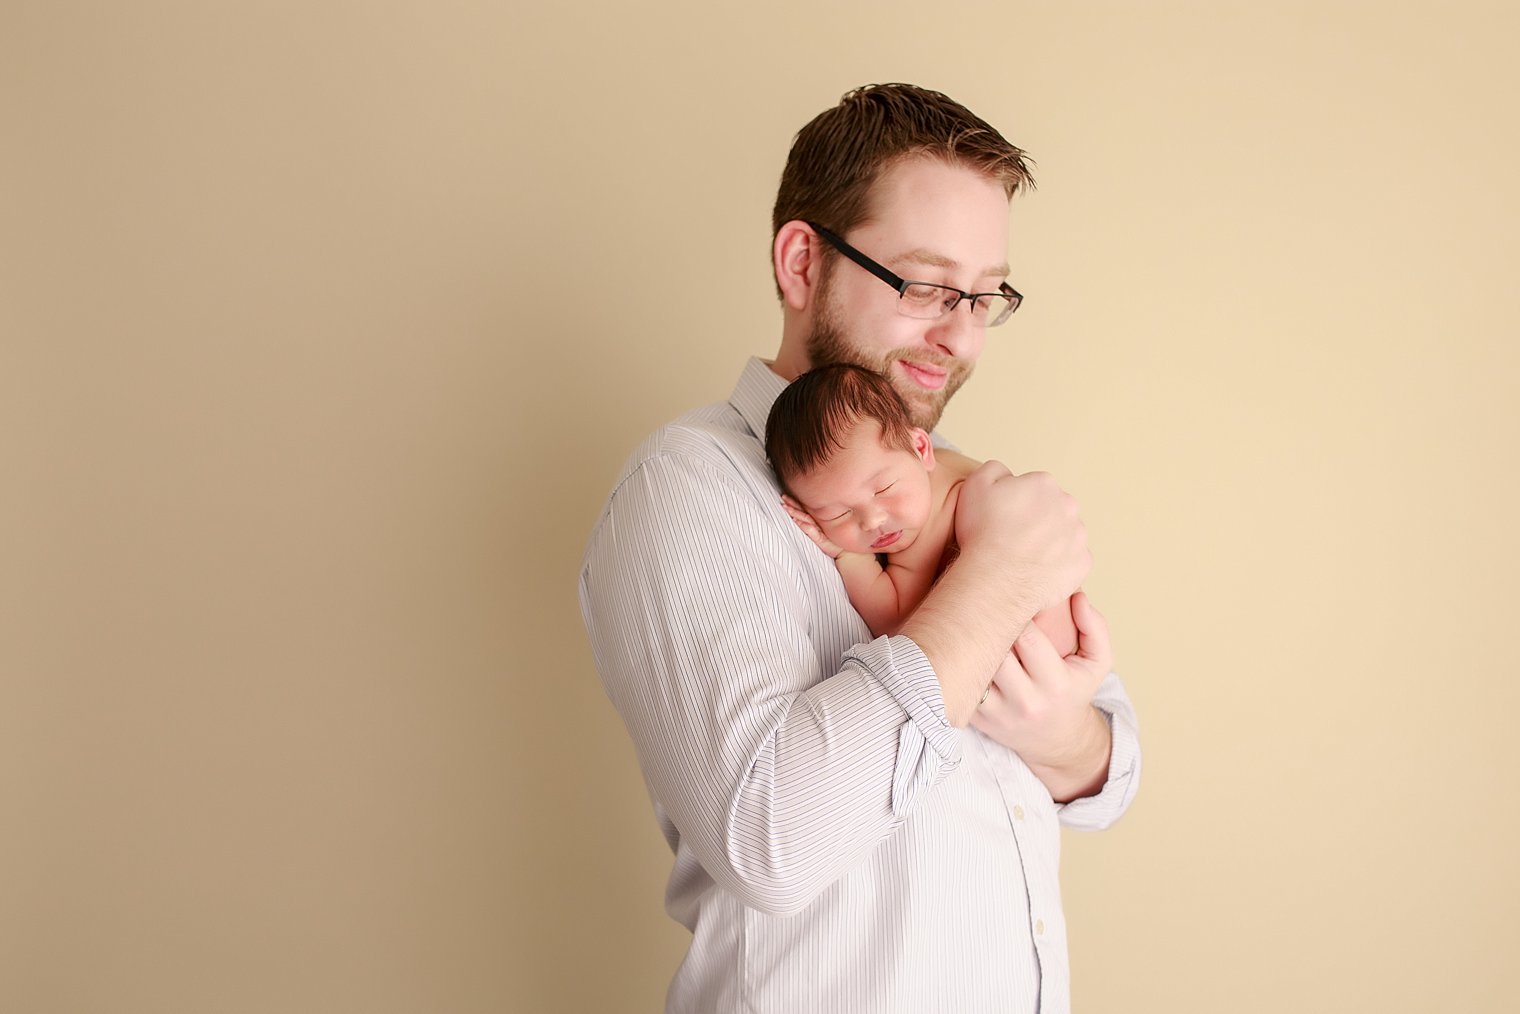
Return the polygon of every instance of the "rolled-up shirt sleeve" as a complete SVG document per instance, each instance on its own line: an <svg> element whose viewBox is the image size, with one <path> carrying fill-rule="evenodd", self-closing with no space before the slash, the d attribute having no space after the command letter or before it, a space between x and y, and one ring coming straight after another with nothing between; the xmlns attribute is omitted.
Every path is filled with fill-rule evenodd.
<svg viewBox="0 0 1520 1014"><path fill-rule="evenodd" d="M1111 749L1108 776L1103 787L1097 794L1056 806L1061 825L1077 830L1091 831L1105 829L1118 820L1128 808L1139 788L1141 764L1138 724L1135 710L1118 676L1111 672L1100 684L1094 696L1094 706L1108 718L1111 732Z"/></svg>
<svg viewBox="0 0 1520 1014"><path fill-rule="evenodd" d="M638 463L618 485L587 549L580 582L581 606L601 677L633 740L650 792L709 875L747 905L776 915L797 912L899 826L921 796L960 762L960 732L948 724L937 679L924 655L910 639L896 635L854 645L840 660L820 658L810 629L816 619L790 520L721 466L695 456L655 453Z"/></svg>

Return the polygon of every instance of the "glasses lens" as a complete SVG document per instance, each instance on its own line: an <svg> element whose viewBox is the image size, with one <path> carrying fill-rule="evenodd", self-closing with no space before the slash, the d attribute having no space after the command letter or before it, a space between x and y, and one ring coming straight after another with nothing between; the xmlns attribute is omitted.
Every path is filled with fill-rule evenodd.
<svg viewBox="0 0 1520 1014"><path fill-rule="evenodd" d="M902 292L898 304L899 312L906 316L923 319L936 319L955 309L961 300L961 291L952 288L926 283L909 282ZM970 309L973 321L979 325L991 327L1004 323L1019 305L1021 298L1015 293L992 293L978 295Z"/></svg>
<svg viewBox="0 0 1520 1014"><path fill-rule="evenodd" d="M908 283L902 292L899 301L899 312L907 316L924 319L933 319L943 315L958 300L960 293L956 290L941 286L924 283Z"/></svg>
<svg viewBox="0 0 1520 1014"><path fill-rule="evenodd" d="M1017 308L1021 298L1014 295L997 294L978 298L978 316L980 317L982 304L986 304L985 319L987 327L997 326L1005 322Z"/></svg>

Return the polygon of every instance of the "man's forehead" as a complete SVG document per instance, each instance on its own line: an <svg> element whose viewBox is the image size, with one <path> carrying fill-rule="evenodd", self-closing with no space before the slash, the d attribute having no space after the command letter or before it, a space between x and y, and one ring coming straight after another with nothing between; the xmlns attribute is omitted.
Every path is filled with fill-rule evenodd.
<svg viewBox="0 0 1520 1014"><path fill-rule="evenodd" d="M872 187L866 217L855 227L861 239L875 246L869 253L890 267L912 265L947 270L970 270L980 275L1007 276L1008 200L1000 184L972 170L933 159L910 159L885 170Z"/></svg>
<svg viewBox="0 0 1520 1014"><path fill-rule="evenodd" d="M947 270L958 270L964 265L955 258L926 247L916 247L903 253L894 256L890 254L884 262L887 266L895 268L901 265L923 266ZM1004 259L997 263L984 266L978 273L983 276L1007 276L1010 272L1010 267Z"/></svg>

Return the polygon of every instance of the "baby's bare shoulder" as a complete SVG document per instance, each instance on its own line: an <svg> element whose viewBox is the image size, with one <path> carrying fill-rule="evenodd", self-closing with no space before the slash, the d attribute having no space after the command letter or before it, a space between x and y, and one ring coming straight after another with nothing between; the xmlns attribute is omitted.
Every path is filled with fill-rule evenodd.
<svg viewBox="0 0 1520 1014"><path fill-rule="evenodd" d="M961 487L965 480L981 466L982 463L957 452L943 450L936 452L934 470L931 474L931 482L935 497L935 505L938 511L954 513Z"/></svg>
<svg viewBox="0 0 1520 1014"><path fill-rule="evenodd" d="M981 461L969 457L959 452L946 449L938 449L935 453L936 468L943 468L953 480L963 480L975 471L982 465Z"/></svg>

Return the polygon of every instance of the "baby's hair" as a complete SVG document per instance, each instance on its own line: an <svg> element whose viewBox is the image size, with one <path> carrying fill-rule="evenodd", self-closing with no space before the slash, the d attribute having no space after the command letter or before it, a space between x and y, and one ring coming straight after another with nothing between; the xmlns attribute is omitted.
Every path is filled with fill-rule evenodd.
<svg viewBox="0 0 1520 1014"><path fill-rule="evenodd" d="M841 447L843 437L860 418L874 419L881 425L883 445L913 450L912 423L903 400L883 375L853 364L836 364L816 368L800 376L783 391L771 408L766 427L765 444L767 456L784 488L793 477L808 473L825 464Z"/></svg>

